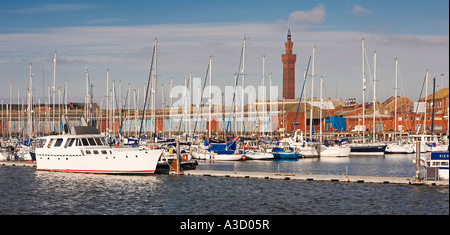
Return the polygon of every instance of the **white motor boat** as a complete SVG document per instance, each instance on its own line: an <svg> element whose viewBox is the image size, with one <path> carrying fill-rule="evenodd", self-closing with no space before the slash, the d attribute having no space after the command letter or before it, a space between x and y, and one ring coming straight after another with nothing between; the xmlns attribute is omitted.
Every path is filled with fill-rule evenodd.
<svg viewBox="0 0 450 235"><path fill-rule="evenodd" d="M392 154L407 154L414 153L415 151L415 145L411 143L392 143L388 144L385 150L385 153Z"/></svg>
<svg viewBox="0 0 450 235"><path fill-rule="evenodd" d="M54 135L43 137L37 139L36 154L36 169L40 171L58 171L67 172L90 173L130 174L154 174L157 166L157 163L162 153L163 149L154 149L150 150L134 148L109 146L106 141L106 136L101 135L95 127L87 125L83 118L82 125L69 127L63 115L65 133L61 135Z"/></svg>
<svg viewBox="0 0 450 235"><path fill-rule="evenodd" d="M244 156L244 154L241 154L237 151L232 150L228 153L219 153L211 151L204 150L200 150L198 151L194 151L192 152L192 156L197 159L204 160L208 160L227 161L236 161L241 160Z"/></svg>
<svg viewBox="0 0 450 235"><path fill-rule="evenodd" d="M249 152L245 152L245 160L267 160L274 159L274 157L273 153L267 152L259 152L251 151Z"/></svg>
<svg viewBox="0 0 450 235"><path fill-rule="evenodd" d="M320 156L323 157L348 157L350 154L350 147L346 146L331 146L325 147L327 146L321 146L320 149Z"/></svg>

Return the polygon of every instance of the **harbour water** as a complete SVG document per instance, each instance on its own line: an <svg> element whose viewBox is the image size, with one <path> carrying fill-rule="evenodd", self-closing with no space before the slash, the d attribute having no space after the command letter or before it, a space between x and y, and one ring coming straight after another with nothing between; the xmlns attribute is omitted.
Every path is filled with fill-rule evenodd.
<svg viewBox="0 0 450 235"><path fill-rule="evenodd" d="M162 175L140 176L106 175L51 172L41 172L29 167L0 166L0 215L25 215L29 214L46 215L89 215L93 214L160 215L360 215L449 215L449 187L432 186L369 184L270 180L233 178ZM293 161L249 161L225 162L199 161L198 169L249 171L295 172L317 174L326 174L412 177L415 173L415 167L412 161L415 155L387 155L383 156L360 156L341 158L300 159Z"/></svg>

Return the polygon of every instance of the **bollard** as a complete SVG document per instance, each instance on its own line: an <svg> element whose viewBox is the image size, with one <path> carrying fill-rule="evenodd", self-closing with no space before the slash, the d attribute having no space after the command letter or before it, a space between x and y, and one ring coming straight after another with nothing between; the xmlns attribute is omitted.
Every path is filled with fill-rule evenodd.
<svg viewBox="0 0 450 235"><path fill-rule="evenodd" d="M181 154L179 140L176 140L176 155L175 164L176 164L176 170L172 170L175 166L173 166L173 163L171 169L170 174L174 175L178 175L183 174L181 166Z"/></svg>

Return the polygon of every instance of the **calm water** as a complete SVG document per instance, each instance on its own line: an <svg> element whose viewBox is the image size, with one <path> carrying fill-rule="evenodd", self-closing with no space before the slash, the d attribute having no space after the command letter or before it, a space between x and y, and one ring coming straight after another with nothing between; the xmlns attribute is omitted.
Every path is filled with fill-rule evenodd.
<svg viewBox="0 0 450 235"><path fill-rule="evenodd" d="M177 176L161 175L141 176L99 175L50 172L38 172L33 168L0 166L0 214L102 214L203 215L221 214L234 215L274 215L373 214L449 214L449 187L344 183L328 182L307 182L211 177ZM247 171L271 171L328 174L345 174L347 167L348 175L414 176L415 170L412 160L415 155L387 155L383 157L365 157L302 159L290 161L200 162L198 168L203 169Z"/></svg>

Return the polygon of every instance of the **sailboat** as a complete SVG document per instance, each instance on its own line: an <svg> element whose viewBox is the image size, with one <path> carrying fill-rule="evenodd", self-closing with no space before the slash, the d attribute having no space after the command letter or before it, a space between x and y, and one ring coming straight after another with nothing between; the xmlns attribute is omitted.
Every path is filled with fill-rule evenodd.
<svg viewBox="0 0 450 235"><path fill-rule="evenodd" d="M320 156L323 157L348 157L350 154L351 149L350 148L347 141L341 140L342 141L336 140L332 141L325 141L324 144L319 147Z"/></svg>
<svg viewBox="0 0 450 235"><path fill-rule="evenodd" d="M362 39L362 83L363 81L362 90L362 95L363 103L362 101L363 111L362 113L363 117L362 116L363 124L363 136L362 143L354 143L350 144L350 148L351 150L350 155L384 155L385 150L387 145L383 143L379 143L375 142L371 143L366 143L364 138L365 124L364 126L365 118L365 95L364 97L365 89L365 75L364 71L365 53L365 48L364 39ZM374 58L374 80L376 80L376 55L375 53ZM374 91L375 89L375 84L374 86ZM375 93L374 95L374 100L375 98ZM374 101L374 105L375 107L375 103ZM374 138L375 140L375 135Z"/></svg>
<svg viewBox="0 0 450 235"><path fill-rule="evenodd" d="M413 153L414 151L414 144L412 143L408 143L404 141L400 140L388 144L385 150L386 153L394 154L397 153L402 154L406 154ZM399 59L395 58L395 92L394 97L395 101L394 116L394 139L396 139L397 125L397 95L397 86L398 66L398 60Z"/></svg>
<svg viewBox="0 0 450 235"><path fill-rule="evenodd" d="M239 151L238 152L236 143L237 137L232 140L226 143L222 143L212 144L209 148L205 149L199 149L196 151L192 151L192 156L197 159L203 160L207 160L230 161L235 161L243 159L245 155ZM205 141L204 145L207 146L209 145L209 141Z"/></svg>
<svg viewBox="0 0 450 235"><path fill-rule="evenodd" d="M237 137L225 143L218 143L210 145L209 141L205 141L203 146L200 146L197 150L192 152L193 158L204 160L209 160L230 161L234 161L243 159L244 154L237 150L237 146L236 141L238 137ZM212 102L211 96L212 78L211 72L212 62L211 56L209 59L209 68L208 66L209 74L209 82L210 86L209 95L209 118L208 139L211 140L211 124L212 118L211 114ZM244 39L244 48L245 46L245 37Z"/></svg>
<svg viewBox="0 0 450 235"><path fill-rule="evenodd" d="M283 148L286 147L292 147L298 154L298 156L307 158L308 157L318 157L319 155L316 149L317 145L310 141L306 141L303 137L303 132L300 133L300 135L297 134L298 130L294 131L295 125L292 126L291 136L283 138L280 142L280 144ZM306 75L308 74L309 66L311 61L311 57L310 57L307 68L304 78L303 86L297 109L296 118L295 116L294 123L295 123L297 119L298 110L300 106L300 103L302 98L304 87L306 80ZM314 64L315 46L312 49L312 75L311 73L312 80L312 84L314 77ZM312 124L311 126L310 133L313 134ZM313 97L313 91L311 94L311 102ZM312 120L312 116L311 117L310 121ZM313 89L313 84L312 87ZM305 106L306 108L306 103Z"/></svg>
<svg viewBox="0 0 450 235"><path fill-rule="evenodd" d="M350 154L350 147L349 147L347 142L333 141L328 141L328 140L318 147L318 150L321 157L348 157ZM320 110L322 110L323 100L322 96L323 86L323 77L321 77L320 92ZM320 138L320 142L322 142L322 111L320 111L320 130L319 134Z"/></svg>
<svg viewBox="0 0 450 235"><path fill-rule="evenodd" d="M300 131L300 135L297 135L298 131L295 131L295 133L293 137L289 137L281 139L279 144L284 148L285 147L291 147L297 152L298 152L299 157L303 157L307 158L312 157L318 157L319 155L316 148L319 144L315 142L307 142L303 137L303 132Z"/></svg>

